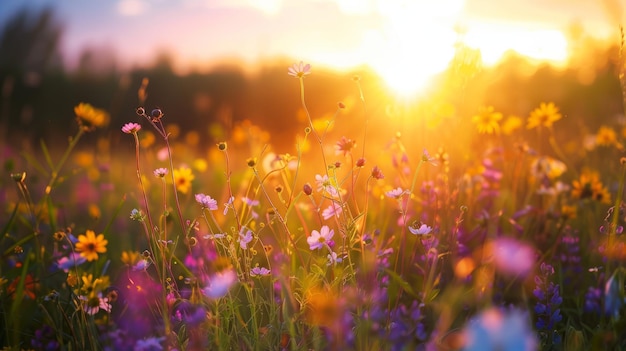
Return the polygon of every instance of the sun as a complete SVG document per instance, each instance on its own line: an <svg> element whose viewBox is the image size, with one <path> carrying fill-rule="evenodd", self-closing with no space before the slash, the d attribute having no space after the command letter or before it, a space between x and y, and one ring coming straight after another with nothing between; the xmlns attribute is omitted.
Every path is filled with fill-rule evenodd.
<svg viewBox="0 0 626 351"><path fill-rule="evenodd" d="M361 39L361 52L366 63L376 71L385 81L391 91L406 99L414 99L424 93L433 78L447 69L455 54L455 48L461 43L466 46L480 51L483 65L490 66L497 64L508 51L514 51L532 60L548 62L560 66L566 64L568 56L567 40L563 32L557 29L542 27L537 23L516 23L469 17L464 14L465 0L415 1L399 1L390 0L377 2L376 12L383 20L381 25L363 33Z"/></svg>
<svg viewBox="0 0 626 351"><path fill-rule="evenodd" d="M407 98L415 97L427 87L429 82L433 77L446 69L454 54L455 45L458 36L454 29L457 18L463 6L463 0L444 0L436 2L404 2L396 1L380 2L378 9L379 15L385 19L383 26L364 33L362 40L362 48L368 64L383 77L390 89L398 95Z"/></svg>

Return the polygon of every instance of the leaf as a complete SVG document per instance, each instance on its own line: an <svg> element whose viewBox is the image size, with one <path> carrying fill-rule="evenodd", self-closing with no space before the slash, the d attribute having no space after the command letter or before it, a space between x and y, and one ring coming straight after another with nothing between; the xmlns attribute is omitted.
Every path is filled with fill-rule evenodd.
<svg viewBox="0 0 626 351"><path fill-rule="evenodd" d="M385 269L386 273L391 277L391 281L396 283L406 292L415 297L418 297L416 293L413 290L408 282L407 282L398 274L396 272L389 269Z"/></svg>

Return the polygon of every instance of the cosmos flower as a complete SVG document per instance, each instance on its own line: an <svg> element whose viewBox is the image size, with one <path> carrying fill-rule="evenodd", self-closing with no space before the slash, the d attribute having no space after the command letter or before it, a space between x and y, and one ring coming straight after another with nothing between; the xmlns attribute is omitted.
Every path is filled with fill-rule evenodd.
<svg viewBox="0 0 626 351"><path fill-rule="evenodd" d="M335 149L335 154L338 155L343 154L343 156L345 156L356 146L356 142L344 136L342 136L340 140L336 142Z"/></svg>
<svg viewBox="0 0 626 351"><path fill-rule="evenodd" d="M136 133L141 129L141 125L136 123L128 123L124 124L122 128L121 127L122 132L126 133L127 134L132 134Z"/></svg>
<svg viewBox="0 0 626 351"><path fill-rule="evenodd" d="M311 74L311 68L310 64L305 64L301 61L298 63L294 64L290 67L288 69L288 75L289 75L296 78L303 78L310 74Z"/></svg>
<svg viewBox="0 0 626 351"><path fill-rule="evenodd" d="M330 179L329 179L328 175L321 175L317 174L319 175L315 175L315 179L317 187L317 191L320 192L324 192L328 193L331 197L337 197L339 193L336 187L332 184Z"/></svg>
<svg viewBox="0 0 626 351"><path fill-rule="evenodd" d="M527 129L532 129L541 126L541 127L552 128L553 123L561 119L562 117L554 103L541 103L539 107L532 111L528 118L527 125Z"/></svg>
<svg viewBox="0 0 626 351"><path fill-rule="evenodd" d="M342 212L342 207L338 204L333 202L332 204L322 211L322 217L326 220L327 220L334 216L339 217L339 216Z"/></svg>
<svg viewBox="0 0 626 351"><path fill-rule="evenodd" d="M95 235L94 231L88 229L84 235L78 235L78 241L76 244L76 251L80 253L87 261L93 261L98 259L98 253L104 253L107 251L106 246L108 243L103 234Z"/></svg>
<svg viewBox="0 0 626 351"><path fill-rule="evenodd" d="M99 296L99 295L89 297L85 296L80 296L79 298L82 302L83 309L86 313L90 315L94 315L101 310L103 310L107 312L111 312L112 308L111 304L109 303L108 298Z"/></svg>
<svg viewBox="0 0 626 351"><path fill-rule="evenodd" d="M323 248L325 244L331 241L334 234L334 230L330 229L328 226L324 225L319 231L315 230L312 231L310 236L307 238L307 242L310 246L310 250L314 250Z"/></svg>
<svg viewBox="0 0 626 351"><path fill-rule="evenodd" d="M164 176L168 174L168 169L166 168L158 168L153 171L155 172L153 172L156 177L161 178L166 177Z"/></svg>
<svg viewBox="0 0 626 351"><path fill-rule="evenodd" d="M385 191L385 195L390 198L395 199L397 199L401 197L405 194L409 192L408 190L405 190L400 187L396 188L386 192Z"/></svg>

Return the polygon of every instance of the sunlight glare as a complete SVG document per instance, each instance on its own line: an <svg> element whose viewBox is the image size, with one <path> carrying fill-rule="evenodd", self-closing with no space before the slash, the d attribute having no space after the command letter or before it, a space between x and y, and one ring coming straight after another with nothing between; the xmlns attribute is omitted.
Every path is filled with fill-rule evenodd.
<svg viewBox="0 0 626 351"><path fill-rule="evenodd" d="M445 70L454 54L454 46L457 36L454 30L455 23L463 5L463 0L445 0L440 2L418 1L413 2L395 1L379 1L378 12L385 20L385 26L379 30L371 30L365 33L362 38L362 47L367 59L367 63L382 76L392 90L399 95L406 98L413 97L425 88L430 79L437 74Z"/></svg>
<svg viewBox="0 0 626 351"><path fill-rule="evenodd" d="M495 65L509 49L529 58L546 61L559 65L565 63L568 57L567 39L561 31L552 29L528 29L511 25L499 24L482 23L469 27L464 42L468 46L480 50L484 64Z"/></svg>

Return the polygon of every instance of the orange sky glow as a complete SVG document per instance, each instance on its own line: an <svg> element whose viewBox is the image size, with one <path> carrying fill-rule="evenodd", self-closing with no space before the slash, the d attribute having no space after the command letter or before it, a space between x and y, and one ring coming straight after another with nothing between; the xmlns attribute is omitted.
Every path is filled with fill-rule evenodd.
<svg viewBox="0 0 626 351"><path fill-rule="evenodd" d="M568 33L573 26L580 26L589 36L604 39L619 41L619 27L623 19L624 0L504 0L496 2L489 0L189 0L174 1L158 0L132 0L73 2L61 2L49 0L4 1L0 7L0 24L12 10L27 6L53 6L65 28L63 50L69 64L75 63L80 52L86 48L107 53L125 67L152 63L159 52L169 52L179 70L205 69L210 62L234 60L244 64L253 70L256 62L277 57L286 57L338 69L367 65L381 74L393 89L407 92L419 90L429 78L445 69L454 53L455 45L460 42L472 48L479 49L485 64L495 64L509 49L531 58L564 65L569 55Z"/></svg>

